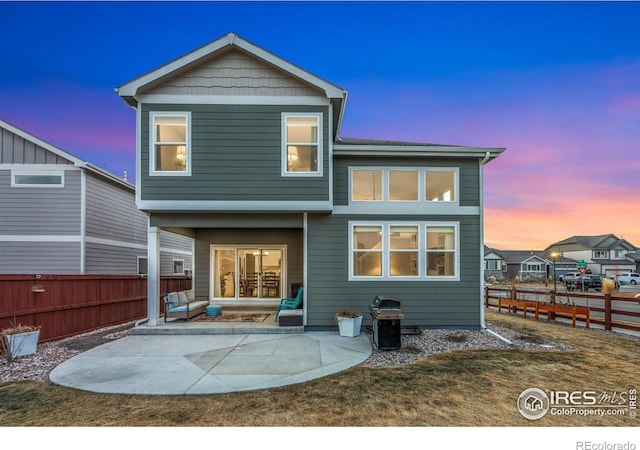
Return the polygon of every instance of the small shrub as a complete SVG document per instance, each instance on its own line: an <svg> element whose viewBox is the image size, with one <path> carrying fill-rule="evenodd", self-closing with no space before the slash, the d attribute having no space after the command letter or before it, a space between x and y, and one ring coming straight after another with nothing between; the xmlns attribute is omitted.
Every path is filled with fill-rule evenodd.
<svg viewBox="0 0 640 450"><path fill-rule="evenodd" d="M610 279L606 278L602 280L602 292L605 294L611 294L616 291L614 290L616 289L615 282Z"/></svg>

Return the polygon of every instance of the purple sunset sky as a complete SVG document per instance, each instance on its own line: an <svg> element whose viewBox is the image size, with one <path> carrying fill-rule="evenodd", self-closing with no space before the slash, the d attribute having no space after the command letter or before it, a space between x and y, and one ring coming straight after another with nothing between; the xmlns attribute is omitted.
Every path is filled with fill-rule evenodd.
<svg viewBox="0 0 640 450"><path fill-rule="evenodd" d="M0 2L0 119L120 176L126 170L131 180L135 172L135 115L112 89L231 31L350 92L340 136L507 148L505 153L485 167L485 244L501 249L542 249L553 242L575 235L615 234L640 247L640 2L391 2L276 2L159 2L56 3L44 2Z"/></svg>

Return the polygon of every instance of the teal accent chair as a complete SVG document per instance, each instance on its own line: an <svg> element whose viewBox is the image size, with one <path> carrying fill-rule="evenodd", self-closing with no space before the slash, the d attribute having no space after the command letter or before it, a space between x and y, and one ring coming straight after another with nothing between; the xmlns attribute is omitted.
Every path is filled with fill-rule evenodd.
<svg viewBox="0 0 640 450"><path fill-rule="evenodd" d="M297 309L301 306L303 299L303 287L300 287L295 298L286 298L281 300L280 304L277 309L274 321L277 321L280 311L285 310L292 310Z"/></svg>

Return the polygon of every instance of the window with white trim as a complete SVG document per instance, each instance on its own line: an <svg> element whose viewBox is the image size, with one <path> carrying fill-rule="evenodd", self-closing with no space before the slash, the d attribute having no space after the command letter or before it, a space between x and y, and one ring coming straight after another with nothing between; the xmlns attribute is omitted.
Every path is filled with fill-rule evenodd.
<svg viewBox="0 0 640 450"><path fill-rule="evenodd" d="M11 187L64 187L64 171L11 171Z"/></svg>
<svg viewBox="0 0 640 450"><path fill-rule="evenodd" d="M594 253L594 258L602 259L608 257L608 251L604 250L594 250L593 255Z"/></svg>
<svg viewBox="0 0 640 450"><path fill-rule="evenodd" d="M322 113L282 113L282 176L322 176Z"/></svg>
<svg viewBox="0 0 640 450"><path fill-rule="evenodd" d="M173 274L176 275L184 275L184 260L173 259Z"/></svg>
<svg viewBox="0 0 640 450"><path fill-rule="evenodd" d="M397 222L376 223L366 222L349 222L349 243L350 247L349 280L459 280L459 225L456 221L452 223L426 222L411 223Z"/></svg>
<svg viewBox="0 0 640 450"><path fill-rule="evenodd" d="M350 167L350 202L379 202L388 203L413 202L440 202L457 203L457 198L459 168L417 168L396 167L386 168L364 167Z"/></svg>
<svg viewBox="0 0 640 450"><path fill-rule="evenodd" d="M456 187L457 183L456 178L457 171L450 169L439 169L431 168L425 170L425 198L427 202L456 202Z"/></svg>
<svg viewBox="0 0 640 450"><path fill-rule="evenodd" d="M148 257L138 256L137 259L137 271L138 275L148 275Z"/></svg>
<svg viewBox="0 0 640 450"><path fill-rule="evenodd" d="M189 175L191 170L191 147L190 140L191 116L189 112L150 112L150 175Z"/></svg>

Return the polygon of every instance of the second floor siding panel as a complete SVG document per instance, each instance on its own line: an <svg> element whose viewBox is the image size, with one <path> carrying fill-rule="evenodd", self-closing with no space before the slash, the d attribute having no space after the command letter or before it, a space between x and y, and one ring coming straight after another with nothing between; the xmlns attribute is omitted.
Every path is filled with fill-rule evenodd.
<svg viewBox="0 0 640 450"><path fill-rule="evenodd" d="M229 202L254 201L329 201L329 183L330 164L329 155L329 106L261 105L217 105L143 104L141 113L140 166L140 199L145 200L168 201L216 201ZM157 176L150 173L150 113L168 113L173 112L188 112L190 119L190 175ZM282 113L322 113L321 155L323 171L320 176L282 176Z"/></svg>
<svg viewBox="0 0 640 450"><path fill-rule="evenodd" d="M81 229L81 170L74 170L64 170L62 174L64 185L59 187L24 187L12 186L12 175L10 170L0 170L0 210L4 212L0 216L0 235L33 235L64 236L68 235L79 236Z"/></svg>
<svg viewBox="0 0 640 450"><path fill-rule="evenodd" d="M86 187L86 234L91 237L147 245L147 218L145 214L138 210L135 205L135 195L133 190L128 191L93 176L87 176Z"/></svg>
<svg viewBox="0 0 640 450"><path fill-rule="evenodd" d="M479 160L471 158L448 159L435 157L425 158L355 157L335 157L334 162L334 205L349 205L352 187L350 177L352 176L350 170L358 169L388 171L417 170L422 178L429 171L447 170L452 169L458 178L455 183L459 191L455 193L456 203L462 207L476 207L480 205L479 178ZM427 206L421 193L421 201L417 202L421 209ZM425 180L420 179L419 185L421 189L425 189Z"/></svg>

